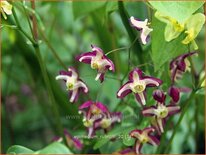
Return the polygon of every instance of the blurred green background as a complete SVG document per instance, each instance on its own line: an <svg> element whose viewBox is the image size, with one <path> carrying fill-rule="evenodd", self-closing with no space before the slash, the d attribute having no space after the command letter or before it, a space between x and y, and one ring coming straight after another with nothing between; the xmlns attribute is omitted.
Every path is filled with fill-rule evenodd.
<svg viewBox="0 0 206 155"><path fill-rule="evenodd" d="M128 128L132 126L144 126L144 121L140 125L141 116L139 115L140 109L136 104L133 96L129 95L123 102L116 98L116 93L120 86L121 80L127 72L128 64L128 50L124 50L112 53L109 56L115 64L116 69L115 73L108 72L104 84L94 80L97 71L91 70L90 66L75 61L75 56L82 52L87 52L91 50L90 45L93 44L102 48L105 52L118 48L130 46L132 41L131 36L128 35L128 31L122 21L119 10L118 5L116 1L107 2L36 2L36 16L39 29L38 34L40 52L47 69L50 82L55 99L55 105L48 99L48 94L34 49L30 41L20 32L15 27L1 26L1 62L2 68L1 75L2 107L1 105L2 125L2 153L6 153L6 150L12 145L16 144L24 146L34 150L38 150L49 144L54 136L59 135L59 123L63 128L67 128L73 135L86 135L86 129L83 127L81 119L68 119L68 115L78 115L78 106L88 99L96 100L99 93L98 100L108 106L111 111L120 111L129 116L134 116L135 119L124 119L120 127ZM204 87L196 93L196 97L192 100L188 109L171 146L170 153L204 153L205 147L204 111L205 107L204 100L205 94ZM63 82L55 81L55 77L59 71L64 69L55 56L52 51L56 53L66 67L73 66L79 70L80 78L84 80L89 87L90 92L88 96L81 94L77 103L73 104L69 103L66 90ZM163 90L167 91L169 84L169 63L171 59L166 61L162 67L155 73L151 55L152 45L149 44L143 47L143 54L144 62L152 65L144 65L144 73L164 79ZM154 11L148 6L147 2L124 2L124 6L128 17L133 16L142 19L148 18L152 21ZM126 147L122 141L108 142L96 150L91 147L97 142L85 140L85 145L84 150L80 153L111 153L122 149ZM23 8L26 6L31 9L31 2L14 2L13 5L21 26L32 37L25 12L31 20L32 13ZM203 72L205 44L204 39L204 27L196 39L199 47L199 56L193 58L196 69L204 76L204 69ZM131 49L131 61L136 66L140 65L139 56L138 45ZM190 73L186 73L177 85L192 88ZM12 14L7 20L1 19L3 25L16 25ZM154 153L156 148L151 146L146 146L142 148L144 153ZM153 89L148 89L148 101L149 105L155 104L151 96ZM184 103L189 94L182 94L180 104ZM179 115L173 117L173 125L177 122ZM131 31L135 36L139 34L131 27ZM167 132L167 139L171 136L172 130ZM204 8L201 8L197 11L202 12ZM59 114L60 122L56 120ZM160 55L164 50L160 48ZM163 49L169 52L170 49Z"/></svg>

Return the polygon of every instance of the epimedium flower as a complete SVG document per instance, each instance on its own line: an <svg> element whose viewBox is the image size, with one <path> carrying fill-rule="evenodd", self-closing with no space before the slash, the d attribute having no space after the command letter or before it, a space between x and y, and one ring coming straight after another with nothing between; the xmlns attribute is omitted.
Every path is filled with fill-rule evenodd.
<svg viewBox="0 0 206 155"><path fill-rule="evenodd" d="M114 123L122 121L121 120L121 113L119 112L115 112L111 113L105 105L100 102L86 101L88 102L83 103L79 108L79 112L80 114L83 113L83 123L85 127L87 127L88 132L88 136L90 139L93 135L94 136L96 130L101 129L108 130L112 127Z"/></svg>
<svg viewBox="0 0 206 155"><path fill-rule="evenodd" d="M188 57L193 55L198 53L196 52L191 52L184 54L177 57L170 62L170 69L171 75L171 79L173 82L181 78L182 78L182 74L186 72L186 71L190 71L190 63L188 59L187 59Z"/></svg>
<svg viewBox="0 0 206 155"><path fill-rule="evenodd" d="M159 20L167 24L165 28L164 37L165 35L165 40L169 42L170 41L176 38L183 32L187 35L183 41L182 39L182 43L185 44L189 44L190 42L192 46L195 50L199 48L198 47L194 39L195 39L201 30L205 22L205 18L204 14L200 13L195 13L197 14L192 15L187 19L184 21L180 22L173 18L169 16L167 16L162 13L158 11L155 12L155 17Z"/></svg>
<svg viewBox="0 0 206 155"><path fill-rule="evenodd" d="M194 39L195 39L201 30L205 22L205 15L201 13L197 13L193 15L192 15L187 19L185 23L185 27L186 31L185 32L187 35L183 41L182 42L183 44L187 44L191 43L193 47L195 50L199 48L198 47Z"/></svg>
<svg viewBox="0 0 206 155"><path fill-rule="evenodd" d="M0 11L2 14L5 20L6 19L7 19L6 13L8 15L10 15L12 14L12 5L5 0L1 0L0 3Z"/></svg>
<svg viewBox="0 0 206 155"><path fill-rule="evenodd" d="M149 26L148 19L146 19L143 21L137 19L132 16L130 18L130 22L132 25L133 26L138 30L142 33L141 34L140 37L143 44L145 45L148 41L149 33L153 31L153 29L148 27Z"/></svg>
<svg viewBox="0 0 206 155"><path fill-rule="evenodd" d="M137 100L140 104L145 105L146 103L145 99L146 95L146 88L149 87L156 87L162 84L162 81L159 79L152 77L148 76L144 76L142 75L142 71L138 68L136 68L130 72L129 75L129 81L127 82L118 90L117 95L118 98L123 98L130 93L134 93Z"/></svg>
<svg viewBox="0 0 206 155"><path fill-rule="evenodd" d="M153 94L153 97L157 102L158 103L154 106L147 107L142 110L142 114L145 116L150 116L155 117L155 120L160 132L163 133L164 131L164 125L168 117L177 113L180 111L180 106L173 104L165 105L165 97L166 99L164 92L160 90L155 90Z"/></svg>
<svg viewBox="0 0 206 155"><path fill-rule="evenodd" d="M64 136L66 140L67 145L72 148L76 148L78 150L82 150L83 146L82 142L77 138L72 136L68 131L69 130L64 129ZM62 142L63 140L63 138L58 136L55 137L51 140L53 141Z"/></svg>
<svg viewBox="0 0 206 155"><path fill-rule="evenodd" d="M78 100L78 96L81 90L82 91L85 93L88 93L88 88L84 82L80 79L79 80L79 76L77 72L74 67L70 67L69 66L68 71L60 71L58 76L56 76L56 80L63 80L65 81L67 90L70 92L70 102L76 102Z"/></svg>
<svg viewBox="0 0 206 155"><path fill-rule="evenodd" d="M89 52L83 53L76 57L76 59L80 62L87 63L85 64L90 64L92 69L96 69L98 73L95 79L97 81L99 78L102 83L104 80L104 74L105 74L107 70L115 71L115 68L113 62L104 54L103 50L98 47L91 45L92 49L92 52Z"/></svg>
<svg viewBox="0 0 206 155"><path fill-rule="evenodd" d="M155 130L155 129L151 127L148 127L142 130L140 130L136 129L131 131L130 134L131 137L136 139L135 146L135 150L136 154L140 154L141 152L142 145L146 143L150 144L154 146L155 146L159 145L159 141L156 137L152 135L152 132L156 131Z"/></svg>
<svg viewBox="0 0 206 155"><path fill-rule="evenodd" d="M167 16L162 13L158 11L155 12L155 17L159 20L167 24L165 28L164 35L166 41L168 42L178 37L184 30L184 23L181 23L179 22L175 19L169 16Z"/></svg>

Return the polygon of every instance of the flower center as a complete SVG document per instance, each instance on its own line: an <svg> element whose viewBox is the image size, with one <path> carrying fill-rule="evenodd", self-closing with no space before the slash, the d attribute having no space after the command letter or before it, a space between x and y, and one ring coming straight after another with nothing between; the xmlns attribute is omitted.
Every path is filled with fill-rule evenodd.
<svg viewBox="0 0 206 155"><path fill-rule="evenodd" d="M193 28L184 32L188 35L186 37L182 42L183 44L187 44L193 40L194 40L194 29Z"/></svg>
<svg viewBox="0 0 206 155"><path fill-rule="evenodd" d="M93 106L91 110L91 113L95 115L97 115L101 113L101 110L95 106Z"/></svg>
<svg viewBox="0 0 206 155"><path fill-rule="evenodd" d="M141 143L147 143L148 141L148 137L144 135L141 135L139 139Z"/></svg>
<svg viewBox="0 0 206 155"><path fill-rule="evenodd" d="M98 69L99 68L98 63L95 62L91 64L91 68L94 69Z"/></svg>
<svg viewBox="0 0 206 155"><path fill-rule="evenodd" d="M91 127L93 124L93 120L83 120L83 122L84 126L89 127Z"/></svg>
<svg viewBox="0 0 206 155"><path fill-rule="evenodd" d="M160 108L159 106L157 110L158 112L158 117L161 118L165 118L168 114L168 109L164 106L160 106Z"/></svg>
<svg viewBox="0 0 206 155"><path fill-rule="evenodd" d="M133 91L136 93L140 93L144 91L145 87L143 84L138 84L134 86Z"/></svg>
<svg viewBox="0 0 206 155"><path fill-rule="evenodd" d="M109 119L103 119L101 122L101 127L104 128L108 128L111 124L111 120Z"/></svg>
<svg viewBox="0 0 206 155"><path fill-rule="evenodd" d="M66 85L68 90L72 90L74 86L74 84L69 82L68 81L67 85Z"/></svg>

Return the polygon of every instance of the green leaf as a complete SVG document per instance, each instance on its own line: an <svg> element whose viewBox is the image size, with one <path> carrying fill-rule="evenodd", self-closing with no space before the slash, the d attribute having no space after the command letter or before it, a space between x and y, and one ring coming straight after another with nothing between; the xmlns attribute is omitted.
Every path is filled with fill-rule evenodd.
<svg viewBox="0 0 206 155"><path fill-rule="evenodd" d="M172 1L168 2L158 1L150 1L149 3L156 9L162 13L163 13L168 16L170 16L176 19L180 22L184 22L187 19L196 11L205 3L203 1L199 1L183 2Z"/></svg>
<svg viewBox="0 0 206 155"><path fill-rule="evenodd" d="M34 153L37 154L73 154L66 146L58 142L54 142L52 143L46 147Z"/></svg>
<svg viewBox="0 0 206 155"><path fill-rule="evenodd" d="M12 146L7 150L7 154L73 154L66 146L58 142L54 142L44 148L38 151L34 152L34 151L23 146L17 145Z"/></svg>
<svg viewBox="0 0 206 155"><path fill-rule="evenodd" d="M72 1L72 5L73 11L74 19L76 19L83 16L88 14L104 6L106 2L106 1L87 2L81 1L78 2L74 1L73 3Z"/></svg>
<svg viewBox="0 0 206 155"><path fill-rule="evenodd" d="M176 39L169 42L166 42L164 36L165 24L155 18L153 18L152 25L153 29L152 34L152 40L151 38L152 46L152 51L151 56L154 64L155 70L155 71L159 70L161 66L162 66L167 62L179 55L185 52L187 52L187 46L181 43L185 36L186 35L182 34Z"/></svg>
<svg viewBox="0 0 206 155"><path fill-rule="evenodd" d="M34 152L34 151L23 146L18 145L14 145L12 146L7 150L7 154L33 154Z"/></svg>
<svg viewBox="0 0 206 155"><path fill-rule="evenodd" d="M135 141L135 139L129 136L129 132L124 132L123 135L123 141L124 145L129 146L130 146L134 145Z"/></svg>

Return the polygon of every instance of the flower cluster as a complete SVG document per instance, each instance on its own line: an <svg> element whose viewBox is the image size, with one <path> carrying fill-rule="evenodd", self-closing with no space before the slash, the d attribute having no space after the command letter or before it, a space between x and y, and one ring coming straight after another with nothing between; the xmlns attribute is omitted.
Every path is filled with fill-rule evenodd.
<svg viewBox="0 0 206 155"><path fill-rule="evenodd" d="M80 115L82 112L83 116L83 123L86 128L87 126L88 132L88 136L89 138L93 136L94 136L96 130L100 129L104 129L104 131L108 131L116 122L120 122L122 117L120 112L110 112L107 107L103 104L99 102L88 101L84 103L79 107L79 111Z"/></svg>
<svg viewBox="0 0 206 155"><path fill-rule="evenodd" d="M129 133L130 137L135 138L136 140L134 149L129 148L120 152L121 153L135 152L140 155L141 151L142 145L146 143L153 145L159 145L159 139L164 131L165 124L169 117L181 111L178 103L180 99L180 92L185 92L188 90L181 88L177 88L175 85L175 81L181 77L183 73L189 70L189 64L188 57L197 53L195 52L190 52L177 57L171 61L170 65L171 79L172 83L167 93L159 89L154 90L153 93L154 104L150 106L147 106L146 90L150 87L160 87L163 81L155 77L144 75L142 70L135 68L129 72L128 80L125 84L121 86L117 92L117 97L122 99L132 92L135 96L136 100L141 106L141 114L146 117L151 117L151 124L142 130L138 129L133 130ZM95 135L96 131L103 129L104 133L112 128L114 124L122 120L122 116L121 112L110 112L107 106L101 103L102 102L88 100L79 106L79 114L83 114L83 124L87 129L89 138L91 138ZM77 61L90 64L91 68L97 70L97 75L95 81L100 80L101 84L104 80L105 74L108 70L115 72L115 68L113 62L104 54L103 50L98 47L91 45L93 51L80 54L76 58ZM68 71L60 71L59 75L55 77L58 81L60 79L65 81L67 90L69 91L70 97L70 102L77 102L79 94L81 91L86 94L89 91L87 86L80 78L75 68L69 66ZM185 24L181 24L171 17L161 15L160 13L156 12L156 17L162 21L167 23L165 34L166 40L170 41L178 36L184 29ZM148 43L149 34L153 29L148 27L149 24L147 19L143 21L137 19L131 16L130 21L131 25L141 32L141 36L140 37L143 44ZM68 141L72 141L76 148L80 148L80 142L72 138L72 136L65 131ZM166 98L167 94L170 98L170 100L167 104ZM187 36L183 42L187 39L191 41L192 37Z"/></svg>

